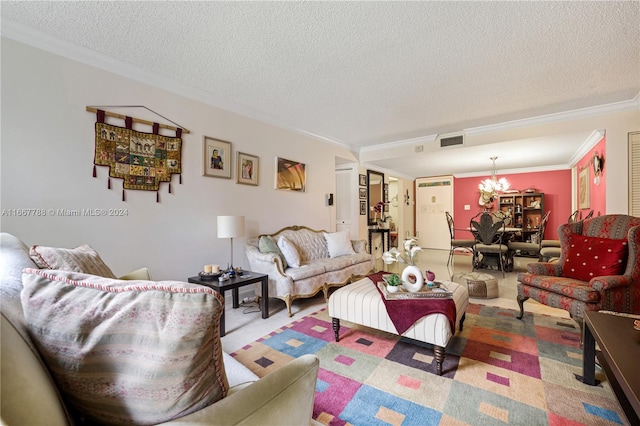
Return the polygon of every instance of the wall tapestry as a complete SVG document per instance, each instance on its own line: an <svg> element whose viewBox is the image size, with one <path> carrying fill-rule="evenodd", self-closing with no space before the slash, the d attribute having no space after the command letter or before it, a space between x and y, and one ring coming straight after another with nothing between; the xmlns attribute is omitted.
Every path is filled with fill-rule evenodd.
<svg viewBox="0 0 640 426"><path fill-rule="evenodd" d="M104 123L105 114L104 110L96 110L97 120L95 124L95 152L93 176L96 177L96 165L109 167L108 189L111 187L110 177L123 179L123 189L122 200L125 201L125 189L137 190L156 191L156 201L159 202L158 191L161 182L169 182L169 193L171 193L171 178L173 174L179 174L181 183L181 153L182 141L181 136L183 128L176 128L176 137L159 135L159 123L152 123L153 133L146 133L132 130L133 119L125 116L125 128Z"/></svg>

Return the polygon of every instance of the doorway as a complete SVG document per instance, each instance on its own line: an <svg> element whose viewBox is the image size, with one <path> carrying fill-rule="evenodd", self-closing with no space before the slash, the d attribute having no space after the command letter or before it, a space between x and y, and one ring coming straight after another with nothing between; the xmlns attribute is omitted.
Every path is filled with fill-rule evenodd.
<svg viewBox="0 0 640 426"><path fill-rule="evenodd" d="M445 211L453 212L453 176L444 176L446 177L426 178L422 178L416 179L416 235L418 238L418 243L422 248L450 250L450 236Z"/></svg>
<svg viewBox="0 0 640 426"><path fill-rule="evenodd" d="M355 167L351 164L336 164L335 177L336 187L335 194L336 231L348 230L352 239L357 239L358 235L358 224L357 217L353 218L358 212L356 203L357 197L355 193L357 189L356 174Z"/></svg>

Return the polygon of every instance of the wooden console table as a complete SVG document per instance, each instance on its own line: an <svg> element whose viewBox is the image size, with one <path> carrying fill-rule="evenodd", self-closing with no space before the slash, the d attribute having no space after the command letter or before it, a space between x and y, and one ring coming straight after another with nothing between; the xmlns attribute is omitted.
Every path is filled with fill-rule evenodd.
<svg viewBox="0 0 640 426"><path fill-rule="evenodd" d="M592 386L597 384L595 377L595 357L597 357L625 414L632 425L640 424L640 375L637 367L640 356L640 331L635 330L633 326L634 319L626 316L598 312L584 311L583 371L582 382ZM596 351L595 346L597 342L600 350Z"/></svg>
<svg viewBox="0 0 640 426"><path fill-rule="evenodd" d="M382 253L390 249L390 229L368 229L368 233L369 253L372 254L372 235L378 233L381 235ZM387 250L385 250L385 237L386 235L387 246L386 244Z"/></svg>

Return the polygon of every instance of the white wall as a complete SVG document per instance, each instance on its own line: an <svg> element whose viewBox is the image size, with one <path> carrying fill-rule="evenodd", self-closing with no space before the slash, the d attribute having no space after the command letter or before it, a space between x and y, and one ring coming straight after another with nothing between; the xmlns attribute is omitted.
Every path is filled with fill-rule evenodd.
<svg viewBox="0 0 640 426"><path fill-rule="evenodd" d="M335 192L335 156L358 161L353 153L334 145L323 143L304 135L271 126L7 39L2 37L2 104L0 206L5 212L0 221L1 231L15 234L28 245L37 244L71 248L84 243L92 245L118 275L143 266L149 267L155 279L184 280L202 270L204 264L217 263L225 266L229 259L230 241L216 239L216 215L246 215L246 237L234 240L234 265L248 268L243 246L246 239L262 233L270 233L294 224L329 230L332 226L331 207L326 206L325 194ZM166 184L161 184L159 204L154 191L126 191L126 202L121 201L122 183L121 179L112 179L112 189L107 189L108 168L97 166L97 178L92 178L95 116L85 111L86 105L144 105L189 129L192 133L183 135L182 186L178 182L178 175L172 178L172 194L168 193ZM260 158L259 186L240 185L231 180L202 176L203 135L232 142L234 170L236 151L242 151ZM274 190L274 165L276 156L307 163L307 193L298 193ZM7 215L9 210L24 208L53 209L128 209L126 217L19 217ZM127 110L131 115L145 119L165 121L141 110ZM134 129L149 132L149 128L134 125Z"/></svg>

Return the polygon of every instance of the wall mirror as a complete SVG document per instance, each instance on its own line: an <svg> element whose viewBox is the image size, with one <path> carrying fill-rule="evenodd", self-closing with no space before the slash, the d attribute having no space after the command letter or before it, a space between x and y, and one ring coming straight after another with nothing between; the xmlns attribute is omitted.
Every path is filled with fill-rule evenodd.
<svg viewBox="0 0 640 426"><path fill-rule="evenodd" d="M376 215L374 208L376 204L384 199L384 174L377 171L367 170L368 194L368 225L376 225ZM380 219L382 215L378 214L377 218Z"/></svg>

